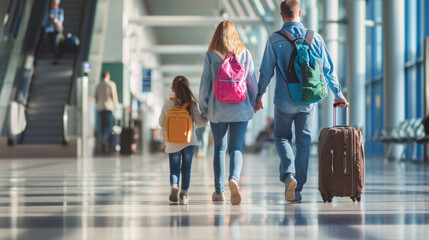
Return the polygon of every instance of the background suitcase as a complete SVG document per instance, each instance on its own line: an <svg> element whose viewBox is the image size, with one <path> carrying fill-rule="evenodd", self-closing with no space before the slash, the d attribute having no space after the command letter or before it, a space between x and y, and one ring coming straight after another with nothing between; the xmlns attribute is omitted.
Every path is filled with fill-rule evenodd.
<svg viewBox="0 0 429 240"><path fill-rule="evenodd" d="M323 128L320 133L318 149L319 157L319 190L324 202L331 202L334 196L343 197L349 197L354 201L360 202L362 194L364 190L365 176L365 157L362 130L349 126L348 107L347 108L347 125L336 126L336 104L334 104L334 126L329 128Z"/></svg>
<svg viewBox="0 0 429 240"><path fill-rule="evenodd" d="M133 149L133 145L135 145L135 139L134 137L135 133L135 129L133 123L131 115L131 109L127 108L125 109L124 110L124 118L123 125L121 133L120 142L120 154L125 155L130 155L134 152Z"/></svg>
<svg viewBox="0 0 429 240"><path fill-rule="evenodd" d="M132 146L134 138L134 129L130 127L126 127L122 129L120 140L120 144L121 148L120 149L120 153L123 155L131 155L132 153Z"/></svg>
<svg viewBox="0 0 429 240"><path fill-rule="evenodd" d="M75 35L70 33L68 33L64 41L64 47L63 52L68 53L76 53L77 50L80 44L79 38Z"/></svg>

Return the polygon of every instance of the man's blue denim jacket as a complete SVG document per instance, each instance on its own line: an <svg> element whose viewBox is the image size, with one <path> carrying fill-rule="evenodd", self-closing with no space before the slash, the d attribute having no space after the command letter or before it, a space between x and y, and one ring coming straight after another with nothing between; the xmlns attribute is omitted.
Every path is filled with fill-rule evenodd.
<svg viewBox="0 0 429 240"><path fill-rule="evenodd" d="M59 8L55 9L50 9L46 12L42 22L42 26L45 27L45 32L49 33L50 32L56 32L56 30L54 22L50 17L50 14L53 14L55 18L57 18L60 24L63 24L64 18L64 11L62 8Z"/></svg>
<svg viewBox="0 0 429 240"><path fill-rule="evenodd" d="M199 95L199 105L201 113L205 117L211 122L215 123L226 122L242 122L251 120L253 116L257 91L257 81L255 75L254 63L251 55L249 51L245 50L244 52L237 56L241 64L245 69L246 73L245 78L247 82L247 96L245 101L238 103L221 102L215 98L213 86L215 78L223 60L213 51L207 51L205 58L203 72L200 84Z"/></svg>
<svg viewBox="0 0 429 240"><path fill-rule="evenodd" d="M276 66L280 68L284 77L287 71L290 59L294 48L285 38L275 32L268 39L260 69L260 78L258 84L258 93L256 102L259 102L274 74L274 69L276 69L276 84L274 102L275 106L282 112L289 113L308 112L313 110L315 104L299 104L293 101L290 97L286 83ZM331 59L325 44L322 38L319 34L315 33L312 46L322 59L323 71L329 86L334 94L336 99L344 98L338 80L337 76L334 70L334 66ZM305 38L307 29L300 22L286 22L281 29L286 30L296 38Z"/></svg>

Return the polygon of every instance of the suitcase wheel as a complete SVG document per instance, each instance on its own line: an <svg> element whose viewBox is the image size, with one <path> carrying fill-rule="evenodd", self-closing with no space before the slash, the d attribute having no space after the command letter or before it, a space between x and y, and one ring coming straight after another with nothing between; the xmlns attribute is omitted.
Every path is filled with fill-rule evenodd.
<svg viewBox="0 0 429 240"><path fill-rule="evenodd" d="M358 201L356 202L361 202L361 196L357 197L351 197L352 201L354 202Z"/></svg>
<svg viewBox="0 0 429 240"><path fill-rule="evenodd" d="M325 195L321 197L324 199L322 200L326 203L327 202L332 202L333 196L331 195Z"/></svg>

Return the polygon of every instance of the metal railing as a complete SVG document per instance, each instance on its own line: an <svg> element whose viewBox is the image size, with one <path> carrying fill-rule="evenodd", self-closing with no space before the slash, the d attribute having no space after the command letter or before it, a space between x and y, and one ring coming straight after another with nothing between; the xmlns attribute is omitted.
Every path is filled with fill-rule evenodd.
<svg viewBox="0 0 429 240"><path fill-rule="evenodd" d="M83 62L88 60L89 50L91 42L93 24L94 22L97 0L85 0L84 3L84 8L81 14L80 19L81 19L79 36L80 40L80 44L77 55L76 53L73 69L73 75L70 80L69 85L69 90L67 100L67 104L73 104L73 101L77 78L81 77L82 73L82 66L81 66Z"/></svg>
<svg viewBox="0 0 429 240"><path fill-rule="evenodd" d="M17 101L11 101L9 104L8 108L7 121L7 132L8 144L10 145L14 145L19 138L20 134L22 134L26 127L26 123L25 108L24 104L16 102Z"/></svg>
<svg viewBox="0 0 429 240"><path fill-rule="evenodd" d="M63 144L67 144L71 138L77 138L78 136L78 123L79 109L75 106L66 104L64 107L63 118L62 116L63 132Z"/></svg>

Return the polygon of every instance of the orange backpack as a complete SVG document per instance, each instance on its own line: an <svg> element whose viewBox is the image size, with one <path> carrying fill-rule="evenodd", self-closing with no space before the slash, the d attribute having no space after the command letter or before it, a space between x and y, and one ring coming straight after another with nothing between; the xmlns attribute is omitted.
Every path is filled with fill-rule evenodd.
<svg viewBox="0 0 429 240"><path fill-rule="evenodd" d="M192 135L192 119L187 109L188 103L186 103L182 106L179 106L175 98L170 98L170 100L174 100L175 106L167 112L166 117L165 123L164 127L165 141L171 143L190 143Z"/></svg>

